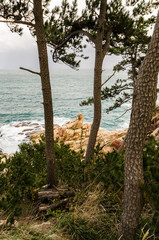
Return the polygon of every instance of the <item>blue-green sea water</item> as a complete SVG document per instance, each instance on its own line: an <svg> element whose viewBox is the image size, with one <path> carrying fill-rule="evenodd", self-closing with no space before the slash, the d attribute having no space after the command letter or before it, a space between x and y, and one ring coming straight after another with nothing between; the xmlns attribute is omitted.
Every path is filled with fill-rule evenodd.
<svg viewBox="0 0 159 240"><path fill-rule="evenodd" d="M30 121L35 123L38 122L42 123L44 118L43 113L41 82L39 76L20 70L0 70L0 97L1 101L0 120L0 149L5 150L4 149L7 144L8 150L10 145L15 142L14 135L16 136L15 124L18 122L25 122ZM54 113L54 123L61 125L66 122L75 119L78 113L82 113L85 122L92 122L93 116L93 106L87 106L81 107L79 106L80 102L92 96L93 92L93 70L80 70L78 71L62 69L63 70L54 70L51 74L51 80L53 101ZM129 112L120 117L125 110L131 105L126 103L122 108L115 110L108 114L104 110L112 104L113 100L108 100L102 102L102 116L101 127L107 130L127 129L129 122ZM103 81L112 74L111 70L107 70L103 72ZM124 78L126 73L122 72L119 75L112 78L109 85L117 78ZM4 150L9 152L14 151ZM20 143L21 139L17 141Z"/></svg>

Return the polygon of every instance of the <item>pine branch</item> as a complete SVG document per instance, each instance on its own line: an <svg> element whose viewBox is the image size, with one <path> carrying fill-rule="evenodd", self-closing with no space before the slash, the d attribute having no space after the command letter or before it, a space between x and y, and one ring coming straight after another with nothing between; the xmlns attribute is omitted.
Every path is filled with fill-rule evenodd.
<svg viewBox="0 0 159 240"><path fill-rule="evenodd" d="M0 20L1 23L12 24L21 24L33 27L36 25L34 24L33 23L19 20L10 21L12 20Z"/></svg>
<svg viewBox="0 0 159 240"><path fill-rule="evenodd" d="M123 116L129 111L132 109L130 108L125 111L124 112L124 113L114 120L117 120Z"/></svg>
<svg viewBox="0 0 159 240"><path fill-rule="evenodd" d="M32 71L32 70L21 67L19 69L27 71L31 73L36 74L40 76L41 74L38 72Z"/></svg>
<svg viewBox="0 0 159 240"><path fill-rule="evenodd" d="M89 32L82 30L79 30L75 31L69 34L64 41L60 44L56 46L57 45L53 44L53 47L55 47L55 51L59 49L65 45L71 38L72 37L77 34L82 34L88 37L90 41L93 41L91 42L95 43L95 39L94 38ZM49 44L50 46L52 45L50 44Z"/></svg>
<svg viewBox="0 0 159 240"><path fill-rule="evenodd" d="M117 151L117 153L121 153L121 152L123 149L126 143L127 137L127 133L129 132L127 132L123 142L120 147Z"/></svg>
<svg viewBox="0 0 159 240"><path fill-rule="evenodd" d="M109 78L105 80L101 85L102 88L115 74L116 72L115 70L112 75L108 77Z"/></svg>

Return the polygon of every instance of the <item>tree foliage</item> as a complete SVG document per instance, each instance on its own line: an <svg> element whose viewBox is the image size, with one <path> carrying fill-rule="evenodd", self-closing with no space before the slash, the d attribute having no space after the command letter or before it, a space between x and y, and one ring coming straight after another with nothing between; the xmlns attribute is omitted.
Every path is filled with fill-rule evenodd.
<svg viewBox="0 0 159 240"><path fill-rule="evenodd" d="M52 10L52 14L49 20L45 21L45 27L47 40L50 46L54 48L53 55L53 60L57 61L61 60L67 63L68 58L68 64L74 67L79 67L80 61L78 57L85 57L83 54L79 55L83 50L87 46L82 42L83 36L87 37L86 41L90 43L95 47L95 40L97 36L97 32L99 25L99 10L101 1L94 0L90 2L91 1L86 1L86 6L79 17L78 10L77 0L73 1L72 5L69 4L67 0L63 0L61 7L56 7ZM102 47L104 48L105 43L107 42L108 35L111 31L111 39L110 46L115 50L111 50L117 55L121 52L118 51L122 38L129 33L130 36L131 32L131 27L133 23L129 13L122 4L122 1L113 0L108 3L107 2L105 21L103 40ZM72 53L69 52L72 51Z"/></svg>
<svg viewBox="0 0 159 240"><path fill-rule="evenodd" d="M63 0L62 3L61 7L55 7L52 11L52 13L50 19L45 22L45 28L46 36L48 44L51 48L54 48L54 51L52 51L52 57L54 62L61 61L70 66L74 68L75 68L79 67L80 61L81 60L76 60L76 57L82 57L86 59L88 57L86 57L82 54L82 50L86 47L82 42L82 38L81 35L79 38L78 33L73 35L70 41L67 41L68 35L71 34L71 26L73 32L73 28L74 29L78 30L78 9L77 0L73 1L72 5L69 4L67 0ZM72 26L73 24L74 22L74 26ZM62 46L65 45L65 47Z"/></svg>
<svg viewBox="0 0 159 240"><path fill-rule="evenodd" d="M137 75L139 68L144 57L147 51L148 45L151 38L149 34L149 30L154 24L156 17L152 15L153 11L156 6L156 1L137 1L137 3L127 4L130 6L134 5L131 14L132 21L130 25L125 19L128 24L128 31L125 30L125 38L123 34L119 39L117 34L116 41L112 42L112 44L109 50L109 55L114 54L122 56L122 60L114 67L113 71L116 75L116 79L119 71L123 71L127 74L127 78L123 79L117 79L116 82L110 87L107 86L102 88L101 95L102 100L110 99L115 100L114 104L105 110L108 114L110 111L119 107L123 104L131 101L132 97L133 88ZM93 98L90 102L90 98L81 102L80 106L91 104L93 103Z"/></svg>
<svg viewBox="0 0 159 240"><path fill-rule="evenodd" d="M101 88L102 84L101 81L103 60L106 54L111 50L118 56L123 46L123 38L126 39L128 34L130 37L132 34L134 21L120 0L113 0L109 2L105 0L97 1L98 0L86 1L86 6L79 17L77 11L77 1L74 1L72 6L70 6L67 0L63 0L61 9L56 7L52 13L50 20L46 22L46 36L50 46L54 47L53 56L53 60L63 60L75 67L79 65L80 61L76 61L77 52L82 50L82 37L85 36L95 49L94 83L94 117L88 144L85 161L86 163L93 153L93 149L95 145L97 133L100 125L101 115ZM72 47L73 53L68 53ZM72 9L74 9L73 16L72 13ZM62 38L58 37L62 34ZM55 20L57 24L54 24Z"/></svg>

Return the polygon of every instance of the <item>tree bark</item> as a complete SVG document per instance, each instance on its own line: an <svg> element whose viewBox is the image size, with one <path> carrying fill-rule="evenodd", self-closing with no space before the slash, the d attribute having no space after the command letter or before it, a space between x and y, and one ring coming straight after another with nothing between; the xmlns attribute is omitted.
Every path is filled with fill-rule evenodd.
<svg viewBox="0 0 159 240"><path fill-rule="evenodd" d="M130 124L127 136L126 146L125 161L125 171L124 194L124 203L122 217L119 232L119 239L126 240L133 240L135 237L136 229L137 229L144 202L142 190L140 186L141 183L144 183L143 170L143 148L148 129L149 129L151 121L153 111L155 107L157 92L157 83L159 68L159 12L158 15L154 31L147 53L141 66L134 87L134 92L132 108Z"/></svg>
<svg viewBox="0 0 159 240"><path fill-rule="evenodd" d="M105 0L103 0L101 1L99 23L96 40L95 41L95 59L94 78L94 94L93 92L94 100L94 115L93 122L87 148L85 159L85 163L89 162L90 158L93 154L97 136L100 124L101 118L101 89L102 81L101 83L102 75L102 66L104 57L103 54L103 44L104 28L104 24L106 11L106 7L107 1Z"/></svg>
<svg viewBox="0 0 159 240"><path fill-rule="evenodd" d="M101 85L102 67L102 54L101 50L96 47L95 65L94 74L94 116L90 135L86 153L85 162L85 163L89 162L90 158L93 154L97 136L100 124L101 118Z"/></svg>
<svg viewBox="0 0 159 240"><path fill-rule="evenodd" d="M44 110L45 124L45 128L46 148L47 170L47 179L48 183L50 186L57 185L56 171L55 160L54 144L53 127L53 110L52 99L51 88L49 72L48 63L47 49L46 44L44 28L43 21L42 0L36 1L38 0L34 0L34 10L33 10L35 21L35 28L37 40L37 44L39 57L40 71L41 80L43 97Z"/></svg>

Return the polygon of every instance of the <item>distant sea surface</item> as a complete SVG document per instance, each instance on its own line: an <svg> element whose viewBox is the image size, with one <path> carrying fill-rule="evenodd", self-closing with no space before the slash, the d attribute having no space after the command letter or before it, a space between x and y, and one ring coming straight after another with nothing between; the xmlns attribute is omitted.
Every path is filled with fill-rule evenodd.
<svg viewBox="0 0 159 240"><path fill-rule="evenodd" d="M0 96L1 100L0 119L0 148L3 152L10 153L17 151L17 145L25 139L19 133L23 128L20 130L14 126L18 124L24 125L23 122L29 122L35 125L37 123L42 126L44 122L43 105L40 76L20 70L0 70ZM79 105L82 100L86 100L88 97L92 97L93 91L93 70L82 70L76 71L71 69L69 70L61 69L63 70L54 70L51 74L51 79L54 114L54 123L61 125L76 118L78 113L83 113L84 121L91 123L93 119L93 106L88 106L80 107ZM106 113L105 109L113 104L113 100L107 100L102 102L102 119L100 127L110 131L113 130L124 129L128 127L130 114L128 111L125 115L121 116L126 109L130 108L130 104L126 104L120 108L115 110L108 114ZM126 74L123 72L113 77L108 83L109 86L118 78L125 78ZM112 74L112 70L105 70L103 73L103 82Z"/></svg>

